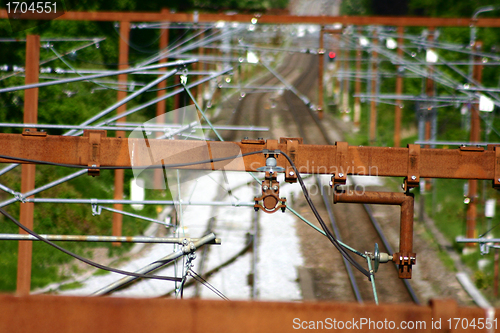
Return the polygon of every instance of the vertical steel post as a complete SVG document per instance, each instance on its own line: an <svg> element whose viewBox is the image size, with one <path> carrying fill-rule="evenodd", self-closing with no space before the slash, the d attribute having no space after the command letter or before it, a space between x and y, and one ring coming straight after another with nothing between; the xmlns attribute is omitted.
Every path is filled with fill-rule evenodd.
<svg viewBox="0 0 500 333"><path fill-rule="evenodd" d="M428 75L426 81L426 94L428 98L434 97L434 90L433 69L434 69L432 65L428 65ZM431 119L433 111L433 105L428 104L427 109L425 120L425 141L429 141L431 137ZM432 43L434 40L434 27L429 27L428 43ZM426 145L425 148L429 148ZM426 180L426 184L429 182Z"/></svg>
<svg viewBox="0 0 500 333"><path fill-rule="evenodd" d="M356 51L356 75L355 90L355 94L359 96L361 92L361 84L362 80L361 75L362 75L361 68L362 52L362 48L359 42ZM355 97L354 106L354 118L353 118L355 130L359 130L361 115L361 108L360 97ZM358 33L361 34L362 32L362 28L358 26Z"/></svg>
<svg viewBox="0 0 500 333"><path fill-rule="evenodd" d="M395 104L395 114L394 137L394 147L401 147L401 131L402 109L402 100L397 99ZM404 40L403 36L404 32L404 27L400 26L398 29L398 47L397 52L398 56L402 59L403 55L403 46ZM396 80L396 95L398 96L402 94L403 88L403 72L397 69L398 74Z"/></svg>
<svg viewBox="0 0 500 333"><path fill-rule="evenodd" d="M467 238L477 238L476 222L477 214L477 180L469 180L469 186L468 186L470 202L467 206L466 235ZM480 142L480 124L479 109L476 104L472 104L471 107L470 132L470 142ZM474 65L473 70L473 77L476 82L480 83L482 80L482 65ZM476 51L480 51L482 47L482 42L475 42L473 49ZM467 243L467 247L475 247L475 243ZM479 62L480 58L476 56L475 58L475 62Z"/></svg>
<svg viewBox="0 0 500 333"><path fill-rule="evenodd" d="M128 67L129 55L130 22L126 21L122 21L120 24L119 60L118 70L126 69ZM114 199L119 200L123 199L123 192L124 172L123 168L115 170L114 193ZM117 213L113 213L112 232L112 236L122 236L122 227L123 215ZM119 100L126 98L128 92L120 90L124 90L128 87L125 85L119 85L120 89L117 98ZM118 82L127 82L127 74L122 74L118 76ZM117 109L117 115L126 111L126 103ZM123 204L114 204L112 208L119 210L123 209ZM126 132L117 130L116 135L118 137L124 137ZM123 122L127 121L124 117L117 120L117 122ZM121 246L121 243L113 243L114 246Z"/></svg>
<svg viewBox="0 0 500 333"><path fill-rule="evenodd" d="M157 103L156 108L156 120L157 124L164 124L165 122L166 102L165 98ZM160 52L164 51L167 49L169 42L169 27L161 30L160 33L159 46ZM163 177L164 177L162 169L154 169L154 180L155 188L159 189L160 184L163 184ZM165 89L167 85L167 79L158 84L157 98L166 94ZM162 58L157 62L164 63L168 61L168 58ZM156 138L163 134L160 132L156 132ZM168 13L168 10L162 8L162 13Z"/></svg>
<svg viewBox="0 0 500 333"><path fill-rule="evenodd" d="M370 116L369 139L370 145L374 145L376 141L377 127L377 103L375 98L377 89L377 82L376 78L377 72L377 55L376 48L378 45L378 41L377 34L378 33L374 32L374 37L372 41L372 64L371 62L372 70L372 76L371 93L372 97L371 102Z"/></svg>
<svg viewBox="0 0 500 333"><path fill-rule="evenodd" d="M318 117L319 119L323 119L323 83L324 61L324 55L325 51L324 46L324 26L321 26L319 39L318 60L318 107L317 105Z"/></svg>
<svg viewBox="0 0 500 333"><path fill-rule="evenodd" d="M16 293L21 296L30 294L31 280L32 252L32 241L19 241L18 250L17 284ZM37 83L39 79L40 36L36 35L27 35L26 53L25 84ZM24 123L37 123L38 99L38 88L34 88L25 90L24 107ZM22 164L21 192L25 193L35 188L35 165L27 164ZM33 225L34 203L20 203L20 223L28 228L33 229ZM20 229L19 234L27 234L24 230ZM32 131L36 129L28 129Z"/></svg>
<svg viewBox="0 0 500 333"><path fill-rule="evenodd" d="M346 72L345 77L343 83L344 86L342 90L343 95L342 96L343 111L346 115L350 112L349 103L349 95L350 81L348 76L350 64L350 50L346 45L345 47L344 54L345 60L343 63L343 70L345 74ZM339 39L340 45L342 42L342 34L339 35Z"/></svg>

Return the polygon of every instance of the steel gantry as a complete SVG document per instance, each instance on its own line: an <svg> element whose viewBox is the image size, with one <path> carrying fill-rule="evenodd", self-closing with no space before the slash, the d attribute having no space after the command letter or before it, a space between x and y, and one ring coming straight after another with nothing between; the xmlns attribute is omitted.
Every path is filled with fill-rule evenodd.
<svg viewBox="0 0 500 333"><path fill-rule="evenodd" d="M89 169L89 174L96 175L104 168L150 167L158 162L150 159L149 150L158 149L170 152L162 163L171 167L213 170L255 171L266 166L266 155L275 152L277 159L277 166L285 169L287 181L293 182L297 176L281 152L288 154L300 173L333 174L332 185L345 183L347 174L405 177L405 190L418 186L420 178L492 179L494 187L500 186L499 157L496 146L490 145L485 148L464 147L454 150L422 149L417 145L401 148L355 147L339 142L334 146L321 146L305 145L298 139L283 138L279 140L244 140L240 142L206 142L201 147L199 142L162 140L148 140L151 146L145 147L138 142L134 151L134 160L130 159L129 143L134 143L134 139L123 139L123 133L117 133L117 138L108 138L105 131L86 131L83 137L52 136L36 131L36 127L17 135L0 134L0 163L23 163L23 169L34 170L34 163L56 163ZM156 13L83 12L68 12L56 19L64 20L120 21L120 64L128 63L128 49L127 42L132 22L183 22L191 24L220 21L267 24L317 24L323 26L335 24L348 25L373 25L442 27L449 26L500 27L500 19L360 17L298 16L288 15L240 15L193 13L172 13L166 9ZM401 220L401 244L399 252L393 255L393 260L401 264L400 277L410 277L415 256L412 251L412 217ZM27 174L23 171L22 193L18 194L22 205L31 208L22 210L30 216L27 220L32 221L33 199L29 196L36 192L33 179L34 171ZM36 89L27 89L26 94L26 104L25 123L36 124ZM166 94L161 88L165 86L165 78L174 74L174 70L150 84L159 86L158 97L154 101L158 106L157 115L161 115L165 110L164 100L182 89ZM132 113L135 109L126 111L125 102L141 91L128 96L121 91L117 93L119 102L106 112L119 108L121 115L114 117L113 121L123 120L122 116ZM263 190L262 199L266 209L271 212L277 205L279 190ZM402 214L409 215L408 196L400 193L404 198L381 199L376 202L402 205ZM402 77L398 73L398 82L396 90L396 130L399 126ZM358 197L354 195L339 194L335 197L340 201L374 202L372 197ZM38 69L28 68L36 61L26 60L26 83L33 83L39 80L31 77ZM115 198L122 198L122 172L118 170ZM205 44L194 43L181 52L197 49L201 59ZM38 14L34 16L27 12L18 19L54 19ZM115 214L114 236L120 234L121 215ZM143 66L157 61L163 64L167 50L148 61ZM304 96L302 96L276 74L288 89L296 93L308 105L315 106ZM380 95L376 91L376 71L374 66L371 96ZM162 50L168 47L168 34L164 34L160 42ZM29 37L30 49L39 49L39 41ZM119 85L125 85L127 70L123 66ZM387 56L386 52L376 44L372 53ZM29 291L29 271L22 269L27 273L23 283ZM322 88L319 92L318 111L322 111ZM0 10L0 20L9 18L5 10ZM375 140L375 122L371 131L371 141ZM399 44L402 45L402 29L398 29ZM376 120L376 114L372 100L372 118ZM198 82L187 87L192 87L211 78L202 80L198 78ZM323 59L324 49L320 45L319 56ZM29 52L30 57L38 57L37 52ZM398 57L402 58L402 48L398 48ZM322 70L320 66L320 88L322 85ZM413 64L416 73L420 71L417 65ZM441 77L441 83L451 84ZM180 55L179 54L169 53L172 58ZM378 197L385 195L373 194ZM323 43L323 33L320 37Z"/></svg>
<svg viewBox="0 0 500 333"><path fill-rule="evenodd" d="M400 278L411 278L411 267L415 262L415 254L412 249L413 240L413 198L409 190L418 186L421 178L434 178L492 180L493 188L500 188L500 145L490 145L486 147L464 146L457 149L442 149L422 148L418 145L409 145L405 148L349 146L346 142L338 142L334 145L303 145L301 138L282 138L278 140L246 139L239 142L209 142L153 139L149 140L126 138L107 137L105 131L89 130L81 137L42 135L32 131L21 134L0 134L0 162L10 163L59 165L92 170L91 175L96 175L103 169L146 168L170 168L256 172L261 171L274 172L268 168L285 172L286 182L295 182L298 174L332 174L332 186L345 184L348 175L403 177L405 193L365 193L361 195L353 192L337 193L334 199L339 202L357 202L401 205L400 251L392 255L395 262L400 265ZM270 211L283 202L278 202L279 187L273 193L262 185L262 199L265 209ZM160 160L152 160L152 152L163 152ZM268 161L270 154L275 160L275 164L271 166Z"/></svg>

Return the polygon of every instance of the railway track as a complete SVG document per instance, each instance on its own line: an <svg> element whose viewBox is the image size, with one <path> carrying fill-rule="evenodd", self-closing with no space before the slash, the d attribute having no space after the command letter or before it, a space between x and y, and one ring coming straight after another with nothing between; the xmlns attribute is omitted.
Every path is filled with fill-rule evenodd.
<svg viewBox="0 0 500 333"><path fill-rule="evenodd" d="M318 176L317 185L323 195L323 202L336 236L359 251L373 251L374 244L379 243L382 252L394 253L382 229L373 214L370 205L344 204L331 207L331 188L322 186ZM312 111L295 95L288 90L284 95L285 108L283 116L292 117L296 125L299 136L303 138L305 143L314 144L334 144L323 125ZM379 271L376 275L378 296L381 302L419 302L415 292L407 280L402 280L397 277L397 269L391 264L381 266ZM344 262L343 264L346 268L347 279L351 285L353 300L362 301L372 301L373 297L371 286L364 275L357 271L352 269ZM316 70L307 70L294 82L294 86L303 94L309 94L317 80ZM317 68L317 57L309 56L309 60L303 59L304 62L308 62L308 67L313 69ZM287 132L289 137L293 135L291 127ZM333 265L339 267L339 259ZM360 261L362 265L367 264Z"/></svg>
<svg viewBox="0 0 500 333"><path fill-rule="evenodd" d="M249 125L270 126L270 133L255 133L254 136L274 138L281 136L293 137L298 136L304 138L304 142L312 144L334 144L328 134L327 130L301 99L290 91L285 91L281 99L269 98L270 93L250 93L241 99L230 118L230 122L239 125ZM313 243L320 244L324 250L313 254L314 258L311 269L318 299L339 299L347 301L373 301L373 291L370 283L364 275L347 265L326 239L308 227L309 230L299 229L308 234L304 237L308 239L314 238ZM382 251L394 253L386 249L390 246L368 205L346 205L331 207L331 188L322 188L318 180L316 186L321 187L325 196L317 198L316 205L322 205L322 216L328 216L339 239L361 251L373 251L374 244L378 243ZM294 54L278 70L279 74L286 78L293 78L292 83L302 94L310 95L316 82L317 56ZM389 264L381 267L376 275L379 300L383 302L418 302L418 298L409 284L397 278L397 270ZM254 220L253 246L254 253L259 243L258 221ZM258 291L255 282L256 271L251 271L248 276L254 298ZM271 85L280 82L274 76L266 76L257 82L262 85ZM231 140L241 139L242 133L232 132ZM338 267L345 267L345 273L339 275ZM218 272L218 268L207 271L208 277L213 271ZM270 109L269 105L276 101L275 108ZM301 69L300 75L293 75L293 73ZM367 262L359 261L364 267ZM319 268L326 265L328 269ZM237 258L231 258L232 263ZM227 266L221 263L221 268ZM332 290L332 285L338 287ZM255 255L252 262L257 260Z"/></svg>
<svg viewBox="0 0 500 333"><path fill-rule="evenodd" d="M271 129L270 133L253 133L257 137L301 136L307 144L333 144L327 131L301 99L288 90L279 98L274 94L270 100L269 93L248 93L241 99L229 118L231 124L269 126ZM348 266L328 240L309 227L299 226L298 231L306 258L306 264L312 273L316 298L328 300L359 301L373 301L373 295L370 283L364 275ZM316 185L324 195L317 195L314 200L322 216L329 217L337 237L359 251L372 251L375 243L379 244L382 251L386 251L387 242L383 241L383 234L378 235L373 224L376 220L370 212L370 207L361 205L338 205L331 207L331 190L321 186L321 182L317 181ZM248 298L258 298L259 292L257 277L264 275L256 272L260 242L260 227L259 216L268 214L255 214L252 210L251 222L245 225L247 237L239 237L241 244L222 260L214 264L209 257L216 255L211 247L198 251L197 272L206 279L219 275L224 270L243 265L248 274L240 274L240 279L244 280L248 288ZM312 93L316 79L317 57L311 55L295 54L290 56L278 70L279 74L291 81L298 91L307 95ZM397 272L391 264L381 267L376 275L378 295L381 302L411 302L417 299L397 276ZM203 297L201 285L194 282L190 282L184 285L187 297ZM224 214L220 213L217 217L210 219L204 228L205 232L221 229L219 218ZM280 81L270 74L257 81L261 85L273 85ZM218 200L226 200L232 193L219 191ZM229 139L236 140L241 139L242 133L232 132ZM167 297L173 296L175 288L161 294ZM215 286L224 284L223 278L220 283L214 282ZM366 266L366 262L359 260L361 265ZM275 108L269 107L275 102ZM254 190L247 195L255 194ZM308 220L313 221L312 215Z"/></svg>

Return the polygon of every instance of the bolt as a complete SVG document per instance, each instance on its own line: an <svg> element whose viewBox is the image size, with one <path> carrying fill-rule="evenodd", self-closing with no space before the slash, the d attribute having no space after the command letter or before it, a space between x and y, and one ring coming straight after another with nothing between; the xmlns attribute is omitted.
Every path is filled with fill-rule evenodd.
<svg viewBox="0 0 500 333"><path fill-rule="evenodd" d="M259 137L258 140L263 140L263 138L261 137Z"/></svg>
<svg viewBox="0 0 500 333"><path fill-rule="evenodd" d="M30 129L25 129L26 132L30 132Z"/></svg>
<svg viewBox="0 0 500 333"><path fill-rule="evenodd" d="M411 178L412 180L416 180L417 177L414 175L412 175Z"/></svg>
<svg viewBox="0 0 500 333"><path fill-rule="evenodd" d="M405 184L403 184L405 183L401 184L401 187L404 191L405 189Z"/></svg>
<svg viewBox="0 0 500 333"><path fill-rule="evenodd" d="M293 171L290 171L289 174L289 176L293 177L295 175Z"/></svg>
<svg viewBox="0 0 500 333"><path fill-rule="evenodd" d="M339 173L339 177L342 178L344 177L344 174L343 173Z"/></svg>
<svg viewBox="0 0 500 333"><path fill-rule="evenodd" d="M333 185L333 182L331 180L329 183L330 187L334 186Z"/></svg>
<svg viewBox="0 0 500 333"><path fill-rule="evenodd" d="M278 190L278 186L276 184L275 187L274 185L272 189L275 191L276 191Z"/></svg>
<svg viewBox="0 0 500 333"><path fill-rule="evenodd" d="M248 137L244 137L244 140L248 140L250 138Z"/></svg>
<svg viewBox="0 0 500 333"><path fill-rule="evenodd" d="M265 185L261 188L265 191L266 191L270 188L269 187Z"/></svg>

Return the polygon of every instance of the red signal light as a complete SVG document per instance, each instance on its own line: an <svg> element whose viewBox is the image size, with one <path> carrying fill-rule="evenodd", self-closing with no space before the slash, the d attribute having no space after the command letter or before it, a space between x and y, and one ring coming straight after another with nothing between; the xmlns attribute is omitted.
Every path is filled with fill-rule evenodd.
<svg viewBox="0 0 500 333"><path fill-rule="evenodd" d="M336 53L332 51L329 52L329 57L330 59L334 59L336 57Z"/></svg>

